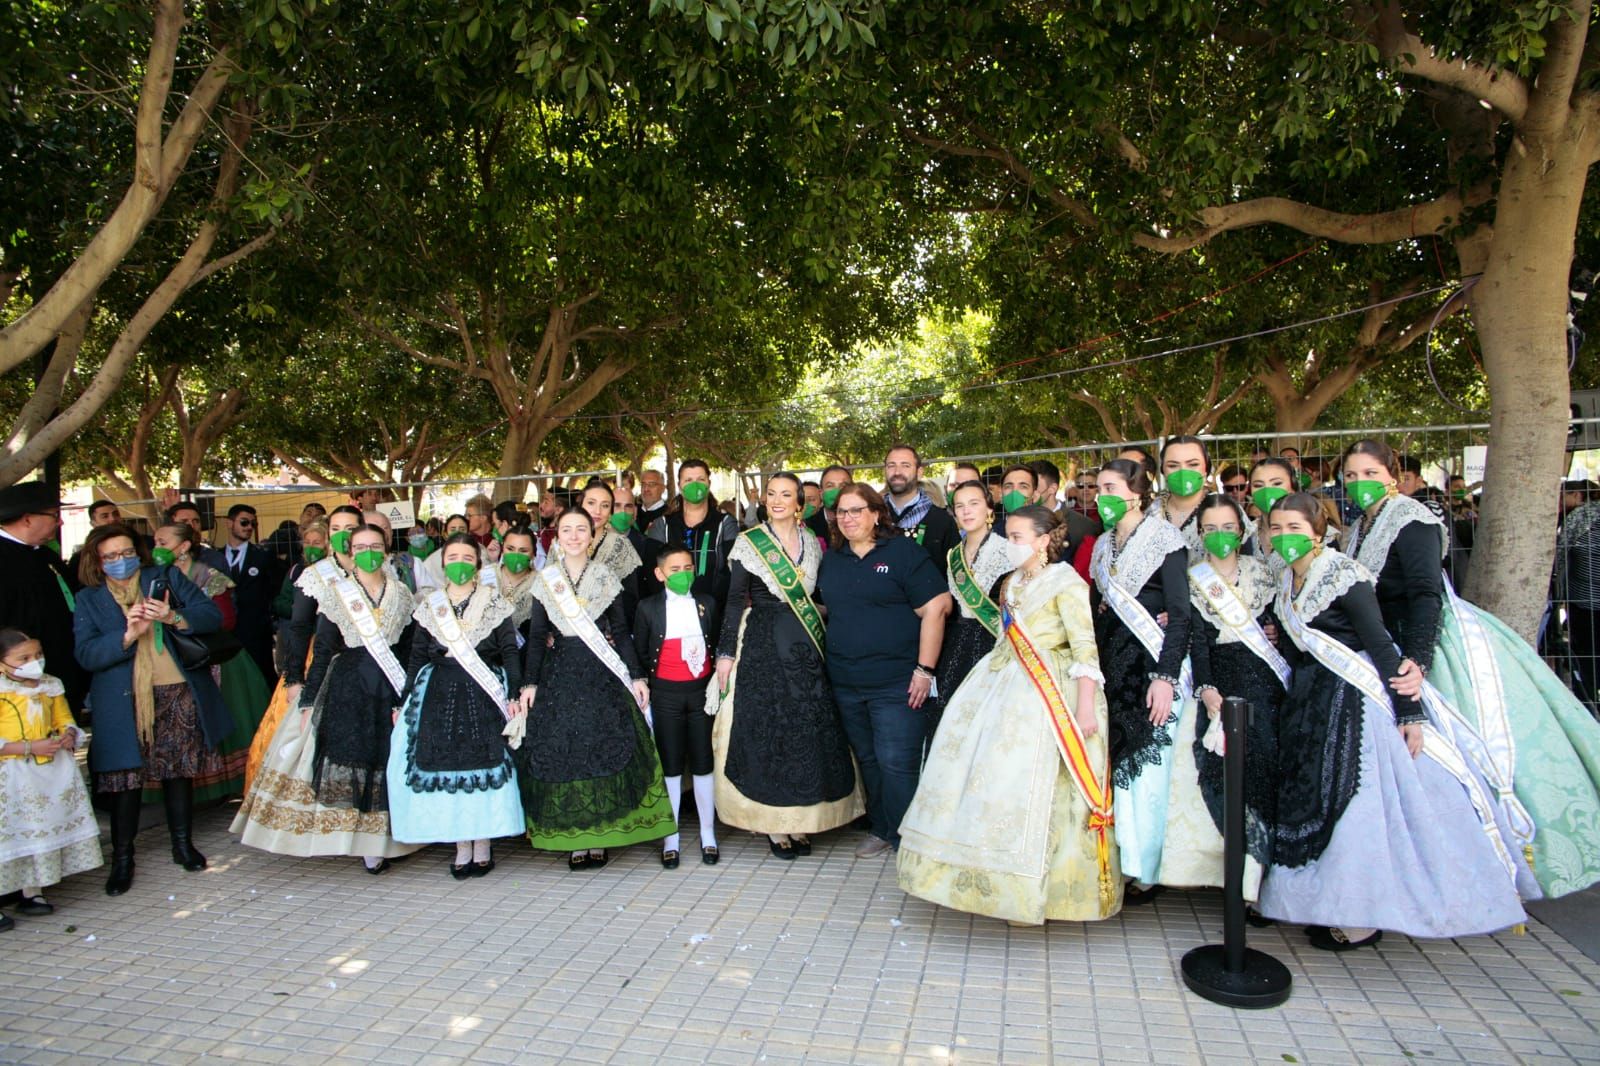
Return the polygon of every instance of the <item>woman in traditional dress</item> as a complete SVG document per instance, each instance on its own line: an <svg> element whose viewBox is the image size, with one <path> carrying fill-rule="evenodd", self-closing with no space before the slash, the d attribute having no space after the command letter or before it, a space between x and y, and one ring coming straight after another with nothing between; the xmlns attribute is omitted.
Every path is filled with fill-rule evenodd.
<svg viewBox="0 0 1600 1066"><path fill-rule="evenodd" d="M1108 533L1096 541L1091 569L1095 580L1097 644L1105 674L1118 839L1123 873L1133 881L1124 900L1129 905L1148 902L1157 888L1172 782L1172 749L1185 701L1190 622L1187 542L1151 503L1151 481L1143 463L1121 458L1106 462L1097 476L1097 508Z"/></svg>
<svg viewBox="0 0 1600 1066"><path fill-rule="evenodd" d="M579 500L580 506L591 518L596 532L590 547L590 558L610 569L622 587L622 607L629 625L637 608L639 596L642 561L626 533L631 520L626 514L615 510L614 494L606 484L598 482L585 488Z"/></svg>
<svg viewBox="0 0 1600 1066"><path fill-rule="evenodd" d="M387 541L381 530L364 524L333 537L336 553L347 548L356 566L353 577L329 564L303 574L301 590L318 604L313 660L300 694L299 713L285 714L260 771L231 827L245 844L275 853L298 856L360 856L368 873L381 874L389 868L389 860L417 849L395 841L390 830L386 773L395 707L405 686L405 672L395 652L411 619L413 596L387 563Z"/></svg>
<svg viewBox="0 0 1600 1066"><path fill-rule="evenodd" d="M1600 725L1524 640L1491 614L1460 599L1444 578L1442 565L1447 539L1440 517L1421 502L1397 492L1397 460L1381 441L1363 440L1350 445L1342 461L1347 494L1364 512L1349 534L1349 554L1376 576L1378 599L1387 628L1402 650L1402 675L1413 692L1426 680L1449 708L1464 718L1483 742L1476 766L1513 790L1522 810L1514 811L1519 846L1530 846L1534 873L1545 896L1562 896L1600 881Z"/></svg>
<svg viewBox="0 0 1600 1066"><path fill-rule="evenodd" d="M1256 900L1264 866L1269 862L1277 783L1277 712L1288 683L1290 669L1275 645L1277 633L1272 612L1278 582L1265 560L1240 553L1248 527L1241 505L1229 495L1209 494L1196 510L1196 529L1206 553L1189 570L1192 613L1190 647L1195 695L1204 712L1184 716L1174 748L1174 794L1168 807L1168 844L1181 836L1190 846L1165 851L1159 877L1162 885L1190 887L1223 885L1223 754L1221 714L1224 698L1237 697L1250 702L1252 713L1246 736L1246 830L1245 899ZM1197 780L1205 809L1180 801L1178 783Z"/></svg>
<svg viewBox="0 0 1600 1066"><path fill-rule="evenodd" d="M555 546L534 587L522 676L525 684L535 686L536 696L526 720L526 739L514 753L529 841L535 848L568 852L570 870L602 867L608 860L607 849L666 837L677 829L647 717L648 686L636 657L622 600L623 588L615 572L590 554L595 525L587 510L569 509L557 519Z"/></svg>
<svg viewBox="0 0 1600 1066"><path fill-rule="evenodd" d="M252 656L237 653L222 664L211 667L212 678L219 686L233 725L214 754L208 752L194 781L195 801L203 803L242 794L249 748L272 695ZM214 601L222 613L224 630L234 628L233 581L228 575L194 556L194 532L188 524L176 523L157 528L151 553L155 565L174 567Z"/></svg>
<svg viewBox="0 0 1600 1066"><path fill-rule="evenodd" d="M98 825L73 753L84 743L85 733L73 722L62 682L47 673L42 643L17 629L0 629L0 894L20 893L17 912L28 917L49 915L54 909L42 892L70 875L102 866ZM11 928L14 921L0 913L0 932Z"/></svg>
<svg viewBox="0 0 1600 1066"><path fill-rule="evenodd" d="M1194 436L1174 436L1166 439L1161 448L1160 461L1165 489L1156 497L1156 509L1181 535L1189 551L1191 561L1198 561L1205 556L1199 528L1199 507L1206 493L1210 466L1209 454L1202 439Z"/></svg>
<svg viewBox="0 0 1600 1066"><path fill-rule="evenodd" d="M1106 737L1108 724L1087 585L1069 563L1047 561L1061 552L1067 533L1057 516L1042 506L1019 507L1005 521L1009 557L1020 564L1001 580L998 595L1005 613L1005 635L949 702L913 802L901 824L897 867L900 886L911 894L956 909L1033 925L1050 920L1092 921L1109 917L1119 911L1122 884L1114 835Z"/></svg>
<svg viewBox="0 0 1600 1066"><path fill-rule="evenodd" d="M1251 554L1267 562L1272 569L1275 577L1280 574L1284 564L1276 552L1272 551L1265 525L1267 515L1276 501L1297 490L1297 472L1287 459L1269 456L1252 465L1249 476L1250 515L1255 524L1254 532L1247 538L1252 548Z"/></svg>
<svg viewBox="0 0 1600 1066"><path fill-rule="evenodd" d="M957 612L947 627L936 673L941 701L947 706L975 664L993 649L1000 632L1000 608L993 596L1001 578L1014 568L1003 532L991 530L994 517L988 491L979 479L956 484L951 494L955 518L963 536L962 543L950 550L947 562L948 581Z"/></svg>
<svg viewBox="0 0 1600 1066"><path fill-rule="evenodd" d="M1402 694L1401 660L1385 628L1368 570L1322 542L1327 520L1317 497L1297 492L1278 500L1267 517L1274 549L1288 562L1275 606L1294 671L1279 717L1280 782L1272 859L1259 895L1261 913L1278 921L1309 925L1313 946L1339 952L1377 943L1385 929L1421 937L1451 937L1491 933L1524 920L1517 887L1521 854L1494 819L1489 790L1470 771L1450 738L1450 724L1429 713L1422 702Z"/></svg>
<svg viewBox="0 0 1600 1066"><path fill-rule="evenodd" d="M797 477L780 473L769 480L765 496L768 521L739 535L730 554L729 592L718 649L716 683L707 694L716 711L713 738L716 808L725 823L768 836L771 853L784 861L811 853L809 835L848 824L865 811L850 750L821 655L825 640L821 616L812 598L823 553L799 523L801 491Z"/></svg>
<svg viewBox="0 0 1600 1066"><path fill-rule="evenodd" d="M123 895L131 886L142 789L160 784L171 837L173 861L192 873L206 868L208 862L192 843L193 784L206 748L214 749L230 725L220 693L207 670L185 669L165 635L168 629L197 634L215 632L221 626L221 611L202 591L173 569L149 566L142 540L122 524L94 528L83 548L79 575L84 585L74 612L75 655L80 665L92 673L90 693L95 719L89 758L96 793L107 795L113 852L106 888L107 895Z"/></svg>
<svg viewBox="0 0 1600 1066"><path fill-rule="evenodd" d="M518 526L505 533L502 543L503 550L500 559L493 567L493 579L491 583L512 608L511 618L519 640L531 613L537 549L536 539L526 526Z"/></svg>
<svg viewBox="0 0 1600 1066"><path fill-rule="evenodd" d="M399 842L421 844L444 841L456 845L450 872L456 880L485 875L493 870L492 838L518 835L524 826L513 760L504 735L507 722L525 714L533 692L521 684L521 654L512 604L495 588L477 581L484 551L469 533L448 539L441 553L448 589L426 589L416 604L406 692L395 720L387 770L391 831ZM529 551L526 532L506 535L507 554Z"/></svg>

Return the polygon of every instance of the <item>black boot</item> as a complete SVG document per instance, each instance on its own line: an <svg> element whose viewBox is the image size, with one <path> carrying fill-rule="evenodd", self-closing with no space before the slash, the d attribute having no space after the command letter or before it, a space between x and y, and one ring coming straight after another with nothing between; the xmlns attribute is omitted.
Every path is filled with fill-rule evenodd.
<svg viewBox="0 0 1600 1066"><path fill-rule="evenodd" d="M165 779L162 783L167 822L171 837L173 861L189 872L201 871L207 867L207 859L192 846L191 835L193 812L193 779Z"/></svg>
<svg viewBox="0 0 1600 1066"><path fill-rule="evenodd" d="M106 887L106 895L117 896L123 894L131 887L134 869L134 841L138 832L141 803L141 790L134 789L108 794L108 805L112 844L112 860Z"/></svg>

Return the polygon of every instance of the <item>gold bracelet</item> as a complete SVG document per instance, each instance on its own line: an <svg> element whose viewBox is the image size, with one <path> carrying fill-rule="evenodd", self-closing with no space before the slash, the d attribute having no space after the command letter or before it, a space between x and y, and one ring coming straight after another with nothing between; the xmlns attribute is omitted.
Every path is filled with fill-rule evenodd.
<svg viewBox="0 0 1600 1066"><path fill-rule="evenodd" d="M31 740L25 740L23 741L25 750L24 753L26 757L32 757L33 753L32 744Z"/></svg>

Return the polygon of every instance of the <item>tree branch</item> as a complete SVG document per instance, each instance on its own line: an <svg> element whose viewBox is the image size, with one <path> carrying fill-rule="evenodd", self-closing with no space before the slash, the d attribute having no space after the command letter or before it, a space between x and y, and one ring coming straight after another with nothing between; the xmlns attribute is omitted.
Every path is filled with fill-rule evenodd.
<svg viewBox="0 0 1600 1066"><path fill-rule="evenodd" d="M1522 79L1508 72L1494 70L1461 60L1444 58L1407 28L1399 4L1389 0L1373 11L1370 35L1381 56L1402 73L1411 74L1437 84L1456 89L1487 102L1517 125L1525 119L1529 103L1527 86Z"/></svg>

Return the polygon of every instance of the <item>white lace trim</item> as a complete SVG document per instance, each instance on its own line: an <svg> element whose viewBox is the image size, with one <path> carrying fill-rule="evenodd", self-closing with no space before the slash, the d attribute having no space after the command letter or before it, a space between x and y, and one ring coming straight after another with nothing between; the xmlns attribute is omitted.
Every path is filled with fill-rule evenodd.
<svg viewBox="0 0 1600 1066"><path fill-rule="evenodd" d="M1277 577L1267 563L1249 556L1240 555L1239 570L1233 589L1248 610L1252 620L1259 619L1260 614L1274 601L1278 591ZM1238 643L1240 639L1231 627L1224 622L1211 606L1209 600L1191 581L1191 604L1219 633L1218 644Z"/></svg>
<svg viewBox="0 0 1600 1066"><path fill-rule="evenodd" d="M1280 612L1292 609L1307 626L1336 600L1357 584L1363 582L1372 583L1372 575L1361 564L1336 550L1325 547L1307 570L1305 582L1298 596L1293 596L1293 571L1284 571L1278 602ZM1304 645L1296 641L1304 651Z"/></svg>
<svg viewBox="0 0 1600 1066"><path fill-rule="evenodd" d="M778 584L758 550L752 542L747 531L737 537L729 559L740 563L751 576L760 579L774 597L787 604L787 595ZM821 557L821 549L815 538L802 526L800 531L801 557L798 563L790 560L801 577L802 586L808 596L814 594Z"/></svg>
<svg viewBox="0 0 1600 1066"><path fill-rule="evenodd" d="M0 673L0 692L10 693L25 696L34 696L53 697L65 695L64 685L58 678L48 674L43 675L37 684L29 686L16 681Z"/></svg>
<svg viewBox="0 0 1600 1066"><path fill-rule="evenodd" d="M1442 552L1448 552L1448 533L1441 518L1423 503L1406 495L1398 495L1387 499L1365 536L1361 532L1361 523L1357 522L1348 530L1347 553L1373 574L1381 573L1394 542L1407 523L1416 522L1437 526L1445 535L1440 538Z"/></svg>
<svg viewBox="0 0 1600 1066"><path fill-rule="evenodd" d="M465 645L475 649L478 644L489 636L504 619L512 616L513 606L496 588L480 583L468 599L467 606L459 621ZM448 645L425 598L416 603L413 618L444 647ZM448 593L440 589L445 596L448 603Z"/></svg>
<svg viewBox="0 0 1600 1066"><path fill-rule="evenodd" d="M1089 678L1099 685L1104 686L1105 682L1104 676L1097 667L1082 663L1074 663L1068 669L1067 674L1068 680L1076 680L1082 678Z"/></svg>
<svg viewBox="0 0 1600 1066"><path fill-rule="evenodd" d="M608 567L592 562L582 573L574 591L580 605L591 620L598 620L622 591L621 582ZM565 618L554 596L549 590L547 582L566 581L568 576L559 557L554 557L540 573L532 594L544 607L551 622L563 636L580 636Z"/></svg>
<svg viewBox="0 0 1600 1066"><path fill-rule="evenodd" d="M410 620L415 603L413 595L390 565L384 565L385 585L378 602L371 610L378 625L380 635L385 644L392 646L397 642ZM319 574L314 580L305 580L312 568L302 573L299 588L318 604L318 612L337 624L347 648L365 647L365 640L337 590ZM349 575L349 580L359 586L358 578Z"/></svg>
<svg viewBox="0 0 1600 1066"><path fill-rule="evenodd" d="M1001 577L1015 569L1011 562L1005 539L997 534L989 534L979 547L976 561L969 568L975 583L986 596ZM962 617L975 620L976 616L966 604L951 574L947 576L949 590ZM959 545L954 550L963 551Z"/></svg>
<svg viewBox="0 0 1600 1066"><path fill-rule="evenodd" d="M640 557L628 538L608 526L604 530L591 556L592 560L603 564L615 574L619 581L625 579L635 573L642 564Z"/></svg>
<svg viewBox="0 0 1600 1066"><path fill-rule="evenodd" d="M1175 527L1156 511L1149 511L1112 562L1115 530L1109 530L1095 540L1091 565L1096 576L1105 575L1135 597L1156 573L1172 550L1188 547L1184 538Z"/></svg>
<svg viewBox="0 0 1600 1066"><path fill-rule="evenodd" d="M496 564L495 573L495 584L502 598L508 601L512 607L512 618L519 627L526 623L531 613L534 586L538 583L538 573L532 570L525 572L526 579L519 584L513 585L507 583L507 575L502 564Z"/></svg>

